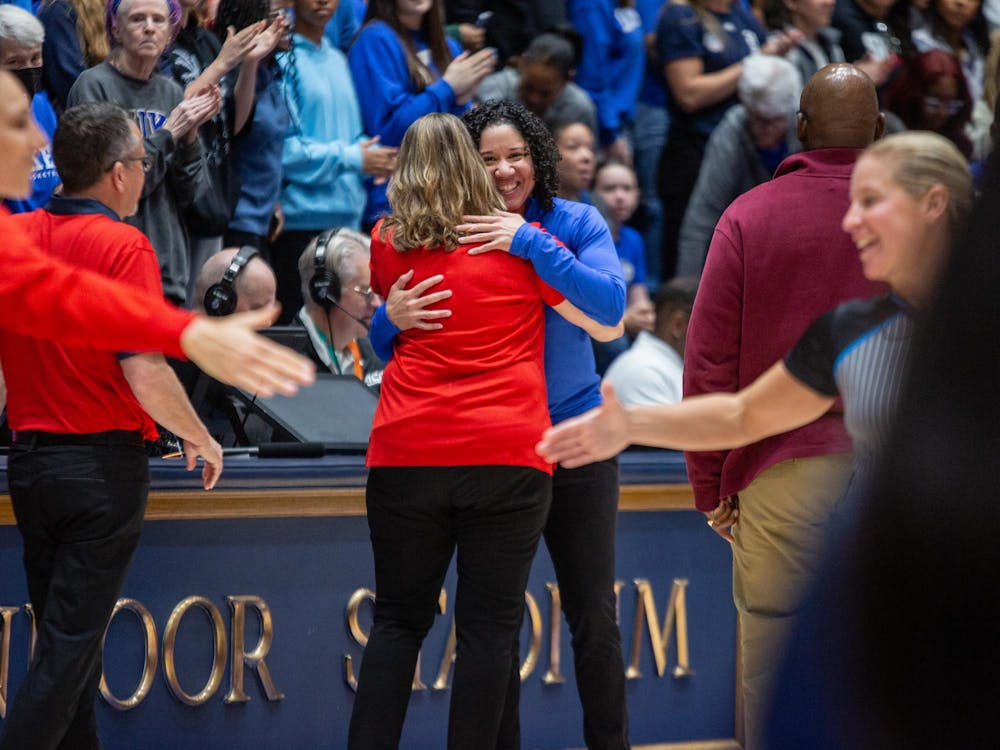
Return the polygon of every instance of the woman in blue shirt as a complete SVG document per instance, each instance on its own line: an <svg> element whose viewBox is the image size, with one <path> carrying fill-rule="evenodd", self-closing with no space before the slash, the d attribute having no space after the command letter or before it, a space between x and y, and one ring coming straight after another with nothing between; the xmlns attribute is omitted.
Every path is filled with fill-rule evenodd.
<svg viewBox="0 0 1000 750"><path fill-rule="evenodd" d="M461 52L458 44L445 36L441 0L370 0L363 27L349 52L350 68L358 91L362 93L360 103L365 131L374 136L378 136L384 146L397 147L410 124L423 115L438 112L460 115L468 108L472 95L482 79L494 71L495 53L488 48L472 54ZM388 210L384 183L368 185L368 202L364 216L364 224L369 227Z"/></svg>

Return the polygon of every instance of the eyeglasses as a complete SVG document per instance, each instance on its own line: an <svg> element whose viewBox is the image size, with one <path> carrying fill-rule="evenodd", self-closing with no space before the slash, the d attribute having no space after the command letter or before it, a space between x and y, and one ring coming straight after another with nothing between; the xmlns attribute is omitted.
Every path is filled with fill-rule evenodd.
<svg viewBox="0 0 1000 750"><path fill-rule="evenodd" d="M110 171L117 162L125 163L138 161L141 162L142 169L144 173L148 173L153 165L153 158L147 154L143 156L127 156L117 159L104 169L105 172Z"/></svg>
<svg viewBox="0 0 1000 750"><path fill-rule="evenodd" d="M953 116L959 113L965 104L962 100L950 99L942 99L932 96L926 95L922 97L924 107L928 110L934 112L947 114L949 116Z"/></svg>
<svg viewBox="0 0 1000 750"><path fill-rule="evenodd" d="M375 295L374 290L369 286L363 286L357 285L349 288L351 291L363 297L367 304L371 302Z"/></svg>

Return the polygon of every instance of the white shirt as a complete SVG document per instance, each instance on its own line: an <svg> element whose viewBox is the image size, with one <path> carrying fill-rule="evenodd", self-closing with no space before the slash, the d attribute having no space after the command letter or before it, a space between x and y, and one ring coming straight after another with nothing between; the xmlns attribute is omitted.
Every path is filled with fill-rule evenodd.
<svg viewBox="0 0 1000 750"><path fill-rule="evenodd" d="M672 346L649 332L641 331L631 347L614 360L606 372L604 379L611 383L619 400L627 405L651 405L676 403L682 399L683 359Z"/></svg>

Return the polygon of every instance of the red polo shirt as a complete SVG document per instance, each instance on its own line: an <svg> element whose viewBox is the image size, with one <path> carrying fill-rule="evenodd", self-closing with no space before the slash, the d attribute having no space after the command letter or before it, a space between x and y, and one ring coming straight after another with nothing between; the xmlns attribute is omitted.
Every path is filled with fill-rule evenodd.
<svg viewBox="0 0 1000 750"><path fill-rule="evenodd" d="M89 271L83 271L49 257L24 232L4 206L0 205L0 261L4 265L0 277L0 325L7 330L70 343L160 351L170 356L184 357L179 337L195 315L137 290L131 290Z"/></svg>
<svg viewBox="0 0 1000 750"><path fill-rule="evenodd" d="M460 246L449 253L441 248L399 252L389 243L379 240L376 226L371 250L372 288L383 297L401 273L414 268L413 284L441 272L454 296L439 305L453 310L441 330L429 332L415 329L398 334L393 357L385 369L367 456L368 466L428 466L509 465L533 467L551 473L551 466L536 454L533 446L549 424L543 362L544 304L556 305L565 298L539 279L530 263L500 250L470 257L467 251L474 246Z"/></svg>
<svg viewBox="0 0 1000 750"><path fill-rule="evenodd" d="M12 430L38 430L60 433L86 433L117 429L141 431L148 440L156 437L155 425L137 402L122 372L117 355L109 350L82 346L61 346L44 339L0 331L0 350L8 392L8 416ZM161 301L162 293L158 263L151 245L140 231L118 220L111 211L96 201L81 199L55 199L48 210L40 210L12 217L12 221L52 257L101 274L145 292L151 300Z"/></svg>

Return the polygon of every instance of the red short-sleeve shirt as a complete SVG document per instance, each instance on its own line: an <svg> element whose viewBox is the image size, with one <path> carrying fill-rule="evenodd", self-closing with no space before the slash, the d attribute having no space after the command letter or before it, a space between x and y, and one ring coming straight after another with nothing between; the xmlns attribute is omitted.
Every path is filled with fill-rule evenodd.
<svg viewBox="0 0 1000 750"><path fill-rule="evenodd" d="M141 431L146 439L156 439L156 426L137 402L122 372L117 355L112 352L86 347L59 346L41 339L0 331L0 350L8 392L8 416L12 430L35 430L77 434L117 429ZM162 296L159 267L155 253L147 238L135 228L101 213L54 214L43 209L10 218L48 255L148 292L151 300L158 301Z"/></svg>

